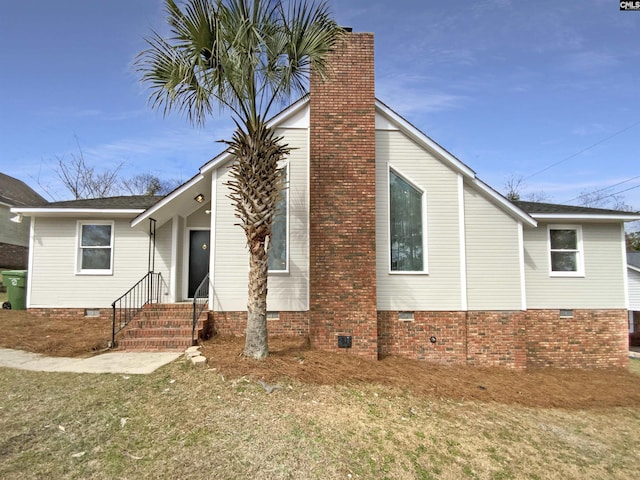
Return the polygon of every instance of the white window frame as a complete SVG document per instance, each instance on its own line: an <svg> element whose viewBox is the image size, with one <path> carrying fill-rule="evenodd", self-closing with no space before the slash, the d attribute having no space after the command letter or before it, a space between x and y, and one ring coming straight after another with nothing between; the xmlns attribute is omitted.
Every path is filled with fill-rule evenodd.
<svg viewBox="0 0 640 480"><path fill-rule="evenodd" d="M427 215L427 207L426 190L421 187L398 169L389 164L387 171L387 228L388 226L387 236L388 273L394 275L426 275L429 273L428 266ZM423 269L419 271L404 271L392 270L391 239L391 207L390 176L392 171L404 181L417 190L421 192L422 226Z"/></svg>
<svg viewBox="0 0 640 480"><path fill-rule="evenodd" d="M281 270L274 270L268 269L268 274L284 275L289 274L290 269L290 265L289 261L290 257L290 212L291 208L289 198L289 192L290 188L289 183L289 162L284 167L286 171L285 176L285 188L282 193L284 197L286 207L285 230L285 268Z"/></svg>
<svg viewBox="0 0 640 480"><path fill-rule="evenodd" d="M548 225L547 230L547 244L549 268L549 275L552 277L584 277L584 256L582 230L582 225ZM552 251L551 244L551 230L572 230L576 231L576 249L564 250L556 249ZM563 252L576 253L576 271L553 271L552 252Z"/></svg>
<svg viewBox="0 0 640 480"><path fill-rule="evenodd" d="M90 220L82 220L77 222L76 243L76 254L75 271L76 275L113 275L114 250L115 224L115 221ZM107 248L111 250L110 261L109 269L82 269L82 251L84 247L81 245L82 241L82 227L85 225L107 225L111 227L110 244L108 247L85 247L88 248Z"/></svg>

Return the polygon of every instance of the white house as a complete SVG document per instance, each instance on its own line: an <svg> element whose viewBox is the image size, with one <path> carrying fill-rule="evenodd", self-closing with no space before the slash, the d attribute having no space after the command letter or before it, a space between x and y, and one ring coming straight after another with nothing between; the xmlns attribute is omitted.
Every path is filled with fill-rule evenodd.
<svg viewBox="0 0 640 480"><path fill-rule="evenodd" d="M395 355L449 364L497 365L515 368L544 366L585 367L624 366L627 361L627 291L624 222L640 219L640 215L617 211L507 200L477 177L474 171L374 96L373 35L353 33L334 54L332 78L324 84L312 78L310 95L293 104L269 121L292 149L287 161L288 186L285 205L271 241L268 307L269 334L309 336L313 347L376 358ZM226 185L232 158L225 152L204 164L195 176L164 198L122 197L13 208L32 219L27 304L34 314L111 315L111 304L150 271L161 275L161 288L152 300L166 305L190 299L208 272L208 317L218 332L242 334L246 320L248 259L243 231L236 224Z"/></svg>

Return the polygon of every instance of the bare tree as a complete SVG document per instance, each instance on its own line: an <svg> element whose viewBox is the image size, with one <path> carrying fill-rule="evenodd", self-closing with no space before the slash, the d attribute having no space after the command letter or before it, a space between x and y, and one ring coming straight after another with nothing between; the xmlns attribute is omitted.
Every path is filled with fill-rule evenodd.
<svg viewBox="0 0 640 480"><path fill-rule="evenodd" d="M75 199L94 198L100 198L115 195L120 191L120 180L118 174L124 163L122 162L114 168L97 171L94 166L87 165L80 143L76 140L78 147L78 154L70 153L70 159L66 160L64 156L56 157L58 165L56 169L56 174L65 187L71 192Z"/></svg>
<svg viewBox="0 0 640 480"><path fill-rule="evenodd" d="M133 176L130 179L122 178L122 186L125 191L132 195L166 195L179 186L181 182L175 179L169 180L162 180L158 177L152 174L144 173Z"/></svg>
<svg viewBox="0 0 640 480"><path fill-rule="evenodd" d="M606 191L602 190L588 191L583 191L577 198L582 206L596 208L609 208L614 210L627 211L636 211L633 207L626 203L626 200L624 196L619 194L608 194Z"/></svg>
<svg viewBox="0 0 640 480"><path fill-rule="evenodd" d="M526 188L526 184L522 176L511 175L505 183L504 190L504 194L507 199L511 201L522 201L520 200L535 202L547 202L551 200L549 195L543 191L533 192L523 195L522 191Z"/></svg>

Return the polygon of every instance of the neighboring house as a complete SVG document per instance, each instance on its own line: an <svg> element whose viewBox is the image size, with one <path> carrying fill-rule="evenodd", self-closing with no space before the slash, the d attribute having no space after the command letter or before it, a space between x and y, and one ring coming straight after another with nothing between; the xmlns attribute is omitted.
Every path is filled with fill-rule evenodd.
<svg viewBox="0 0 640 480"><path fill-rule="evenodd" d="M294 103L269 122L292 148L286 164L289 187L271 242L268 308L269 334L308 336L313 347L373 358L394 355L443 363L523 368L551 365L566 367L606 367L627 365L627 309L624 222L640 219L640 215L609 210L509 201L478 178L473 170L374 97L373 35L350 34L343 47L334 51L332 81L321 83L312 78L310 95ZM110 304L150 270L162 273L161 303L186 301L209 270L209 317L218 332L242 335L246 321L248 262L246 242L228 198L230 156L224 152L201 167L196 176L151 206L138 197L52 204L43 207L13 209L33 219L27 304L32 313L83 315L94 308L107 318Z"/></svg>
<svg viewBox="0 0 640 480"><path fill-rule="evenodd" d="M629 333L640 335L640 252L629 252L627 255L627 270L628 278L629 300Z"/></svg>
<svg viewBox="0 0 640 480"><path fill-rule="evenodd" d="M30 227L29 219L11 212L12 207L33 206L43 205L47 201L23 182L0 172L0 267L20 269L25 269L27 265Z"/></svg>

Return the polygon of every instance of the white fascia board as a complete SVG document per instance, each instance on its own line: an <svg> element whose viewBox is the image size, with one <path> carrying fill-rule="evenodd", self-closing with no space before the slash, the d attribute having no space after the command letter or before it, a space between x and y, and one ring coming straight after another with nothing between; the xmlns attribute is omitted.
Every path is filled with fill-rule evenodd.
<svg viewBox="0 0 640 480"><path fill-rule="evenodd" d="M474 177L471 181L474 187L489 197L507 211L526 224L531 227L536 227L537 225L535 218L516 206L488 185L476 177Z"/></svg>
<svg viewBox="0 0 640 480"><path fill-rule="evenodd" d="M434 141L380 101L376 99L376 112L388 119L391 122L397 125L399 129L409 136L413 140L424 148L426 148L435 153L457 171L470 178L475 178L475 172L470 168Z"/></svg>
<svg viewBox="0 0 640 480"><path fill-rule="evenodd" d="M146 211L143 209L108 209L86 208L29 208L15 207L11 209L11 213L18 213L29 217L68 216L90 215L101 216L107 216L111 217L116 216L121 217L134 216Z"/></svg>
<svg viewBox="0 0 640 480"><path fill-rule="evenodd" d="M627 268L638 273L640 273L640 268L630 265L627 265Z"/></svg>
<svg viewBox="0 0 640 480"><path fill-rule="evenodd" d="M153 214L169 203L174 199L178 197L187 190L206 178L202 175L198 174L190 180L185 183L151 207L149 209L140 211L142 214L133 219L130 226L134 227L144 221L153 216Z"/></svg>
<svg viewBox="0 0 640 480"><path fill-rule="evenodd" d="M540 214L532 213L529 215L538 220L545 221L549 220L561 222L585 221L604 222L624 222L640 220L640 214L565 214L567 213L559 214Z"/></svg>
<svg viewBox="0 0 640 480"><path fill-rule="evenodd" d="M303 97L272 118L267 123L267 127L272 128L284 127L299 128L309 128L309 95ZM200 173L203 175L220 166L230 160L231 154L226 150L221 153L205 164L200 169ZM288 120L293 123L287 124Z"/></svg>

